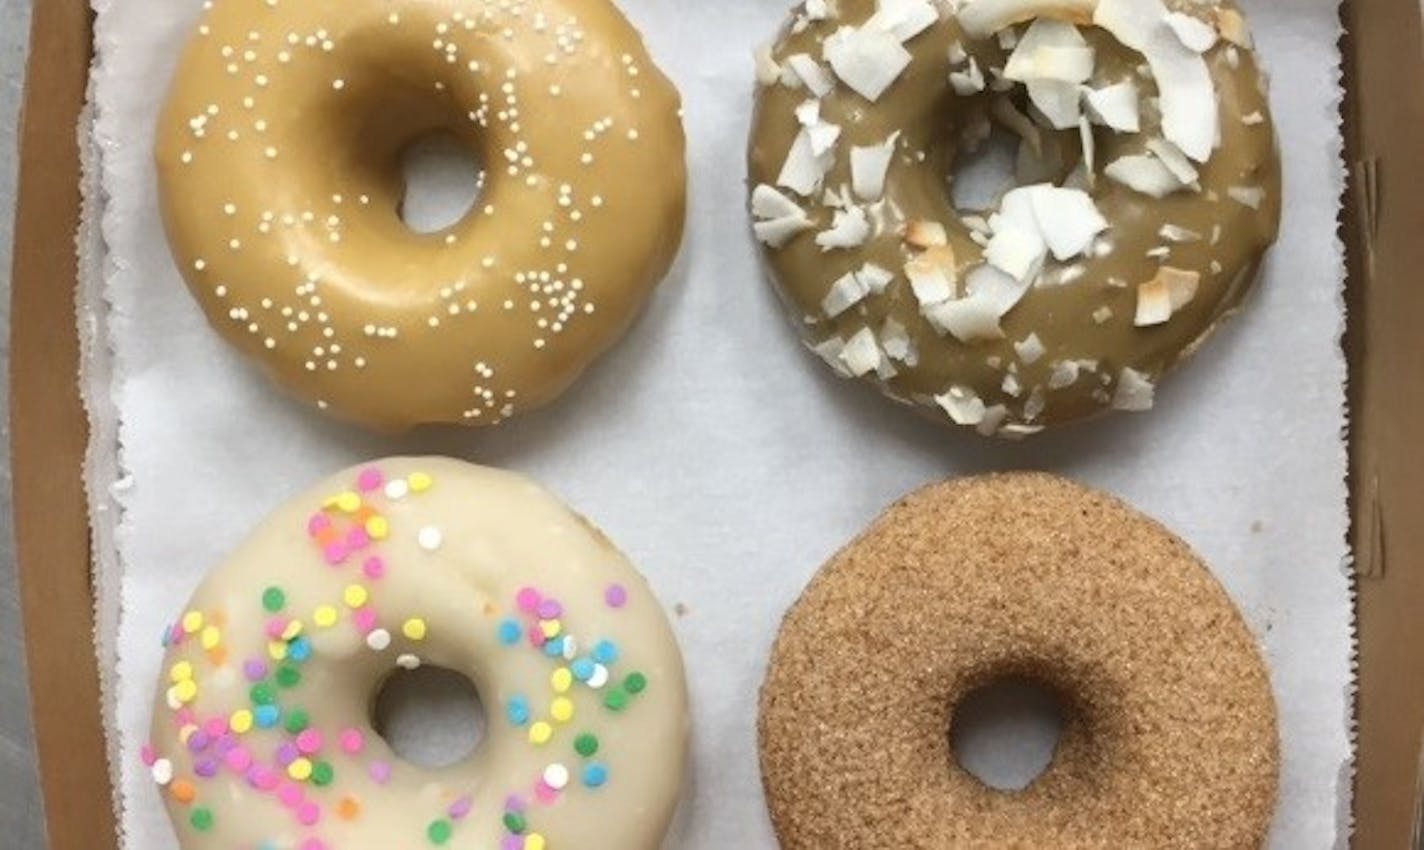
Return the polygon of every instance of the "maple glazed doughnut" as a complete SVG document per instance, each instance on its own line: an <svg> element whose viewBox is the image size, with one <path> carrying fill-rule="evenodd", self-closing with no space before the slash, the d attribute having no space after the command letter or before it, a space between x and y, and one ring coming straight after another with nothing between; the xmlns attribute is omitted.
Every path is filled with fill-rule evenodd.
<svg viewBox="0 0 1424 850"><path fill-rule="evenodd" d="M176 263L213 327L290 391L340 416L388 430L437 421L486 426L553 400L625 331L674 258L682 235L686 179L679 95L652 61L637 31L609 0L400 0L342 3L331 0L211 0L182 56L157 128L156 153L162 216ZM436 233L416 233L402 222L402 153L414 142L445 132L477 154L484 168L481 195L463 219Z"/></svg>
<svg viewBox="0 0 1424 850"><path fill-rule="evenodd" d="M1263 659L1242 617L1213 575L1179 538L1116 499L1049 475L1018 472L930 485L898 502L824 566L784 618L762 687L758 728L762 775L775 831L784 850L933 848L1259 848L1266 837L1274 806L1279 766L1275 704ZM1057 695L1064 717L1061 735L1047 769L1021 791L999 791L981 782L957 762L950 743L957 705L974 691L1004 679L1029 679Z"/></svg>
<svg viewBox="0 0 1424 850"><path fill-rule="evenodd" d="M846 0L806 0L774 45L759 56L757 102L749 148L750 210L771 276L805 343L842 376L862 378L893 399L986 435L1019 436L1112 409L1147 410L1162 375L1196 349L1247 293L1277 232L1281 208L1280 169L1266 92L1245 20L1231 0ZM947 190L956 169L997 131L1018 145L1012 185L986 210L958 211Z"/></svg>
<svg viewBox="0 0 1424 850"><path fill-rule="evenodd" d="M688 722L682 658L664 612L642 577L599 531L537 485L514 474L439 458L401 458L379 461L332 477L279 508L225 563L207 576L164 637L166 653L144 762L158 784L183 850L360 850L432 847L469 850L657 850L674 812L685 772ZM375 695L392 672L430 664L468 677L489 715L483 737L470 755L448 766L427 768L402 759L383 738L371 714Z"/></svg>

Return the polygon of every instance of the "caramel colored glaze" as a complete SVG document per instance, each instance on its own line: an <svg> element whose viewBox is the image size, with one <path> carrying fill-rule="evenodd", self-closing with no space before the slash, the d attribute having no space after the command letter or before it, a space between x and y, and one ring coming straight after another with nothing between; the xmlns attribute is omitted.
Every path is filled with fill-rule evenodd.
<svg viewBox="0 0 1424 850"><path fill-rule="evenodd" d="M1276 711L1266 667L1254 639L1224 589L1181 539L1112 497L1045 474L1014 473L937 484L905 497L829 561L786 615L775 643L761 693L758 725L761 767L773 824L783 850L924 850L1139 848L1244 850L1263 846L1274 809L1279 769ZM989 788L957 763L950 742L956 706L974 690L1004 678L1028 678L1060 696L1064 727L1049 767L1024 789L1012 793Z"/></svg>
<svg viewBox="0 0 1424 850"><path fill-rule="evenodd" d="M674 258L682 234L685 196L684 138L677 91L650 60L638 33L611 2L574 0L402 0L344 3L322 0L214 0L184 52L158 127L156 151L163 218L176 262L210 321L233 345L259 360L280 384L340 416L388 430L437 421L486 426L553 400L625 331ZM400 153L413 141L436 132L452 133L476 152L487 170L481 197L468 215L444 231L419 235L402 223Z"/></svg>
<svg viewBox="0 0 1424 850"><path fill-rule="evenodd" d="M1220 39L1204 56L1217 93L1221 118L1221 143L1206 163L1199 165L1201 193L1182 191L1157 200L1105 177L1102 167L1120 156L1144 153L1146 140L1161 137L1160 116L1149 100L1157 90L1141 56L1095 27L1081 29L1097 56L1091 87L1133 79L1142 95L1141 133L1126 135L1095 125L1097 176L1090 194L1110 226L1098 239L1110 252L1057 262L1050 255L1037 284L1002 318L1003 340L967 343L940 333L925 319L901 269L917 252L901 241L906 221L929 220L945 226L960 280L985 259L950 200L948 182L964 137L985 132L993 92L958 96L948 82L950 44L958 41L990 78L990 69L1002 68L1008 52L994 39L968 39L954 17L943 14L940 21L904 44L914 59L896 82L874 104L839 83L821 102L821 118L842 128L834 164L823 183L828 189L850 184L849 146L881 145L895 130L903 133L886 179L883 220L859 249L822 251L812 236L831 221L831 209L798 197L816 225L779 249L763 246L771 277L808 347L833 339L847 340L864 327L877 332L888 317L905 326L919 356L916 366L894 361L897 374L887 379L864 376L886 395L949 421L934 397L955 385L972 389L987 406L1006 405L1003 435L1032 433L1043 426L1083 419L1110 408L1122 368L1132 368L1153 383L1197 347L1240 304L1277 232L1281 208L1280 169L1264 81L1251 52ZM812 94L775 81L759 88L749 150L750 185L774 184L800 126L792 111ZM1197 296L1162 325L1135 327L1137 285L1151 280L1160 264L1201 274ZM876 8L873 0L840 0L839 16L786 28L772 50L776 62L798 53L821 57L821 42L840 26L862 24ZM826 318L820 307L833 281L868 261L897 273L887 288L834 318ZM1052 180L1058 185L1082 156L1077 130L1046 131L1045 147L1061 150L1063 168ZM1074 360L1097 361L1069 386L1051 390L1047 383L1056 363ZM1012 346L1035 333L1047 351L1036 363L1023 363ZM1234 6L1168 2L1168 7L1210 21L1215 10ZM1158 235L1168 223L1202 235L1200 242L1172 243ZM1229 197L1232 186L1264 190L1258 210ZM1044 393L1042 414L1026 417L1024 407L1036 387ZM1011 365L1022 389L1015 397L1001 386ZM1154 260L1146 252L1166 245L1169 257Z"/></svg>

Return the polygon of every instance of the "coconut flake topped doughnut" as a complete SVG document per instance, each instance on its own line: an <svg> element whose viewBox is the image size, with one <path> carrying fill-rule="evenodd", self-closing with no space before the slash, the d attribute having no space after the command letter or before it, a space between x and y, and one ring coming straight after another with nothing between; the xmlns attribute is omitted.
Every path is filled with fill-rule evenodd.
<svg viewBox="0 0 1424 850"><path fill-rule="evenodd" d="M673 259L682 234L685 187L684 140L677 92L650 60L638 33L609 0L211 0L182 56L158 126L156 152L163 219L177 265L213 326L290 390L345 418L389 429L430 422L488 425L551 401L623 333ZM477 155L484 169L481 195L465 218L436 233L416 233L403 223L400 156L411 143L438 133L451 134Z"/></svg>
<svg viewBox="0 0 1424 850"><path fill-rule="evenodd" d="M1239 305L1276 233L1280 214L1279 163L1264 85L1245 20L1233 3L1147 0L807 0L773 46L758 56L759 92L749 151L752 217L774 281L807 345L843 376L863 378L892 398L985 434L1019 436L1110 409L1147 410L1161 375L1190 353ZM996 130L1016 144L1014 183L988 210L957 211L948 192L959 157L979 150Z"/></svg>
<svg viewBox="0 0 1424 850"><path fill-rule="evenodd" d="M688 723L681 656L663 610L640 575L599 531L535 484L517 475L440 458L396 458L345 471L295 498L262 523L227 562L209 574L164 636L166 654L145 761L161 791L183 850L390 850L435 847L468 850L651 850L660 845L683 784ZM372 718L372 699L391 672L427 664L458 672L472 681L489 716L484 737L470 756L446 767L426 768L400 758L381 736Z"/></svg>

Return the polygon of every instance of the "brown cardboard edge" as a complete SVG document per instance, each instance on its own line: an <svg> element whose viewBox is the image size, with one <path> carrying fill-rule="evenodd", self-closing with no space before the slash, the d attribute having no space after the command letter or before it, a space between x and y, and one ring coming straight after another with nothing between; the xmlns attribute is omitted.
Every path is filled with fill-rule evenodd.
<svg viewBox="0 0 1424 850"><path fill-rule="evenodd" d="M93 625L88 518L82 473L88 431L77 382L79 353L74 304L77 263L75 243L79 214L77 119L83 104L91 51L91 16L85 0L36 0L33 6L26 92L21 115L18 192L11 294L11 448L17 561L35 733L51 850L115 850L117 840L102 724Z"/></svg>
<svg viewBox="0 0 1424 850"><path fill-rule="evenodd" d="M1424 415L1424 284L1424 245L1417 228L1424 219L1424 160L1418 153L1424 134L1424 94L1416 83L1424 74L1421 11L1417 0L1350 0L1342 13L1347 30L1346 157L1352 174L1343 232L1349 248L1348 326L1345 345L1350 360L1352 532L1357 574L1358 679L1356 697L1357 750L1354 797L1355 847L1366 848L1410 848L1424 726L1424 505L1424 453L1417 445L1417 432Z"/></svg>

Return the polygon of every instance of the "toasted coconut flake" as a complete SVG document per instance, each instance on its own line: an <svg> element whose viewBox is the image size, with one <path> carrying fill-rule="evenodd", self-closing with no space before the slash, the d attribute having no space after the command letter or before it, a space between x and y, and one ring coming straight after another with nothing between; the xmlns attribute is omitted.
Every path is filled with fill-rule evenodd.
<svg viewBox="0 0 1424 850"><path fill-rule="evenodd" d="M830 151L817 156L814 149L815 145L810 128L803 128L794 141L777 179L777 185L789 189L803 196L812 196L820 187L825 175L829 170L833 161L833 155Z"/></svg>
<svg viewBox="0 0 1424 850"><path fill-rule="evenodd" d="M1173 314L1193 299L1199 286L1200 276L1199 272L1162 266L1152 280L1139 284L1137 306L1134 324L1140 327L1162 324L1169 320Z"/></svg>
<svg viewBox="0 0 1424 850"><path fill-rule="evenodd" d="M984 252L985 260L992 266L1017 280L1030 281L1041 268L1047 252L1047 246L1038 231L1015 227L996 228Z"/></svg>
<svg viewBox="0 0 1424 850"><path fill-rule="evenodd" d="M963 64L968 61L969 57L963 46L962 42L957 39L950 43L948 47L947 56L949 63L953 68Z"/></svg>
<svg viewBox="0 0 1424 850"><path fill-rule="evenodd" d="M1094 121L1121 133L1136 133L1140 131L1139 96L1137 88L1131 79L1098 89L1084 89L1084 99L1088 113Z"/></svg>
<svg viewBox="0 0 1424 850"><path fill-rule="evenodd" d="M961 96L969 96L981 92L985 89L985 79L975 57L969 57L967 69L960 71L952 71L949 75L949 80L954 91Z"/></svg>
<svg viewBox="0 0 1424 850"><path fill-rule="evenodd" d="M935 400L957 425L975 426L981 423L985 417L986 405L971 388L954 384L945 394L933 396Z"/></svg>
<svg viewBox="0 0 1424 850"><path fill-rule="evenodd" d="M1158 233L1159 237L1170 242L1179 243L1185 243L1199 241L1203 238L1201 234L1195 231L1171 223L1162 225Z"/></svg>
<svg viewBox="0 0 1424 850"><path fill-rule="evenodd" d="M833 336L817 344L808 346L812 352L816 354L838 374L843 377L850 377L851 374L842 361L841 355L845 348L845 343L839 337Z"/></svg>
<svg viewBox="0 0 1424 850"><path fill-rule="evenodd" d="M1105 305L1101 305L1094 310L1091 315L1095 323L1100 325L1105 323L1111 319L1114 314L1113 310L1109 307Z"/></svg>
<svg viewBox="0 0 1424 850"><path fill-rule="evenodd" d="M1253 45L1253 39L1244 16L1238 10L1218 7L1215 11L1217 30L1223 39L1242 49L1251 49Z"/></svg>
<svg viewBox="0 0 1424 850"><path fill-rule="evenodd" d="M1031 279L1017 279L988 264L984 264L975 268L967 274L965 287L968 297L986 301L1001 316L1007 313L1016 306L1032 283Z"/></svg>
<svg viewBox="0 0 1424 850"><path fill-rule="evenodd" d="M1124 367L1119 374L1116 387L1110 404L1114 409L1130 411L1144 411L1152 408L1154 401L1154 385L1147 375L1129 367Z"/></svg>
<svg viewBox="0 0 1424 850"><path fill-rule="evenodd" d="M848 272L833 282L821 305L822 311L827 318L834 318L861 301L869 294L869 290L854 272Z"/></svg>
<svg viewBox="0 0 1424 850"><path fill-rule="evenodd" d="M911 367L917 364L917 357L912 340L904 326L892 318L886 318L879 333L879 339L886 356Z"/></svg>
<svg viewBox="0 0 1424 850"><path fill-rule="evenodd" d="M1265 190L1260 187L1232 186L1227 189L1227 196L1237 202L1253 209L1259 209L1266 196Z"/></svg>
<svg viewBox="0 0 1424 850"><path fill-rule="evenodd" d="M1042 412L1046 406L1046 394L1041 386L1035 386L1031 392L1023 407L1023 419L1030 421L1036 419Z"/></svg>
<svg viewBox="0 0 1424 850"><path fill-rule="evenodd" d="M859 377L876 370L880 365L882 356L874 334L869 328L860 328L845 344L838 357L852 376Z"/></svg>
<svg viewBox="0 0 1424 850"><path fill-rule="evenodd" d="M754 218L758 219L752 227L758 240L774 248L779 248L797 234L813 226L807 214L795 201L770 185L760 183L752 192L751 207Z"/></svg>
<svg viewBox="0 0 1424 850"><path fill-rule="evenodd" d="M824 42L823 53L838 78L858 94L870 101L876 101L909 65L912 57L894 34L869 27L842 27Z"/></svg>
<svg viewBox="0 0 1424 850"><path fill-rule="evenodd" d="M872 263L866 263L855 273L863 285L873 294L881 294L894 278L894 272Z"/></svg>
<svg viewBox="0 0 1424 850"><path fill-rule="evenodd" d="M1036 18L1052 18L1082 24L1090 23L1097 0L971 0L963 4L958 16L960 26L973 38L979 39L986 38L1012 25Z"/></svg>
<svg viewBox="0 0 1424 850"><path fill-rule="evenodd" d="M804 14L808 20L816 21L829 19L834 13L834 6L827 0L806 0L804 8Z"/></svg>
<svg viewBox="0 0 1424 850"><path fill-rule="evenodd" d="M829 74L822 65L809 55L804 53L798 53L787 57L786 65L805 85L817 98L824 97L834 89L834 83Z"/></svg>
<svg viewBox="0 0 1424 850"><path fill-rule="evenodd" d="M1008 408L1002 404L996 404L987 408L981 421L976 427L976 431L984 436L993 436L999 432L1001 425L1008 416Z"/></svg>
<svg viewBox="0 0 1424 850"><path fill-rule="evenodd" d="M1217 32L1212 26L1196 17L1178 12L1169 12L1166 17L1166 22L1184 46L1199 54L1208 51L1217 42Z"/></svg>
<svg viewBox="0 0 1424 850"><path fill-rule="evenodd" d="M1025 339L1012 343L1019 360L1027 366L1032 365L1036 362L1045 354L1046 350L1036 333L1030 333Z"/></svg>
<svg viewBox="0 0 1424 850"><path fill-rule="evenodd" d="M1173 174L1162 161L1154 157L1142 155L1128 155L1113 161L1105 167L1104 172L1107 177L1136 191L1160 199L1187 187Z"/></svg>
<svg viewBox="0 0 1424 850"><path fill-rule="evenodd" d="M751 208L754 216L760 219L773 219L805 215L801 206L794 200L770 185L764 183L756 186L753 191L751 199Z"/></svg>
<svg viewBox="0 0 1424 850"><path fill-rule="evenodd" d="M1054 362L1047 383L1049 389L1061 389L1072 385L1077 382L1080 374L1080 364L1075 360L1060 360Z"/></svg>
<svg viewBox="0 0 1424 850"><path fill-rule="evenodd" d="M947 232L942 224L936 221L924 220L913 220L907 223L903 239L908 244L917 248L924 249L936 246L943 246L948 244Z"/></svg>
<svg viewBox="0 0 1424 850"><path fill-rule="evenodd" d="M1075 128L1081 115L1081 98L1078 85L1074 83L1051 79L1035 79L1026 83L1030 101L1043 115L1054 129L1061 130Z"/></svg>
<svg viewBox="0 0 1424 850"><path fill-rule="evenodd" d="M784 69L774 58L772 45L768 43L758 47L755 52L756 81L763 86L775 85L781 78Z"/></svg>
<svg viewBox="0 0 1424 850"><path fill-rule="evenodd" d="M1082 151L1082 159L1081 164L1084 170L1089 188L1094 188L1096 180L1096 156L1095 139L1092 128L1087 116L1080 116L1078 124L1080 147Z"/></svg>
<svg viewBox="0 0 1424 850"><path fill-rule="evenodd" d="M1057 260L1062 261L1083 253L1096 235L1107 229L1109 225L1087 193L1081 190L1043 186L1027 187L1039 232Z"/></svg>
<svg viewBox="0 0 1424 850"><path fill-rule="evenodd" d="M789 217L779 219L755 222L753 226L754 234L759 241L773 248L781 248L799 233L811 229L813 225L809 218L803 216L796 218Z"/></svg>
<svg viewBox="0 0 1424 850"><path fill-rule="evenodd" d="M816 235L815 241L823 250L855 248L863 244L870 236L871 228L863 209L855 206L845 210L839 210L834 213L832 226Z"/></svg>
<svg viewBox="0 0 1424 850"><path fill-rule="evenodd" d="M1004 78L1020 82L1044 79L1075 83L1085 82L1093 73L1094 53L1073 24L1049 18L1038 18L1030 25L1007 61L1002 72Z"/></svg>
<svg viewBox="0 0 1424 850"><path fill-rule="evenodd" d="M1250 113L1243 114L1240 119L1242 124L1249 126L1254 126L1262 124L1266 121L1263 114L1260 110L1256 110Z"/></svg>
<svg viewBox="0 0 1424 850"><path fill-rule="evenodd" d="M968 344L984 341L990 341L1003 338L1003 332L999 322L1002 313L991 299L982 296L950 300L930 306L923 311L927 319L938 332L951 334L959 341Z"/></svg>
<svg viewBox="0 0 1424 850"><path fill-rule="evenodd" d="M939 16L933 5L927 0L878 0L876 13L867 21L866 26L890 32L903 43L910 40L938 21Z"/></svg>
<svg viewBox="0 0 1424 850"><path fill-rule="evenodd" d="M885 180L900 133L896 130L881 145L863 146L852 146L850 158L853 191L862 201L877 201L883 196Z"/></svg>
<svg viewBox="0 0 1424 850"><path fill-rule="evenodd" d="M1187 186L1191 186L1197 183L1199 176L1198 172L1191 162L1177 146L1168 141L1160 139L1149 139L1146 143L1147 149L1157 156L1178 181Z"/></svg>
<svg viewBox="0 0 1424 850"><path fill-rule="evenodd" d="M904 270L913 292L922 308L948 300L954 296L956 280L955 254L948 246L932 246L904 265Z"/></svg>

